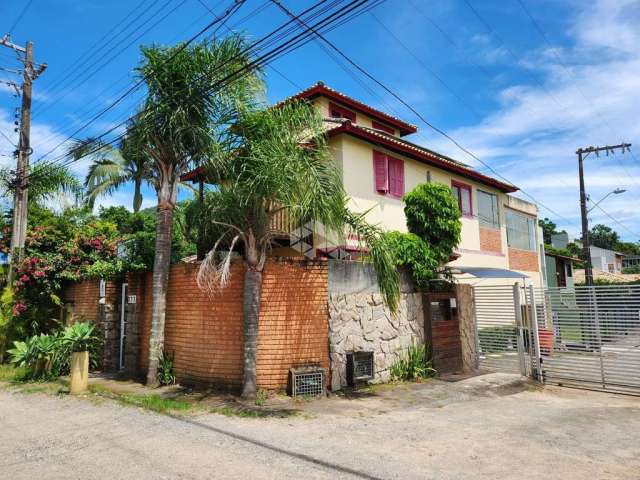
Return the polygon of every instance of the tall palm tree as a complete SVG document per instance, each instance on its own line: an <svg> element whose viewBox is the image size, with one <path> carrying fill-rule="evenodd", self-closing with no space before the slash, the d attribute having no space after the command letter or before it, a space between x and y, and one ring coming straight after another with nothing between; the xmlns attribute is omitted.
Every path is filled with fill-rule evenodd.
<svg viewBox="0 0 640 480"><path fill-rule="evenodd" d="M46 202L53 199L57 195L61 193L72 195L75 197L81 195L82 189L81 183L67 167L44 162L40 162L30 166L28 175L29 181L29 202L42 206ZM0 168L0 188L8 192L14 192L15 187L14 176L10 170L6 168Z"/></svg>
<svg viewBox="0 0 640 480"><path fill-rule="evenodd" d="M347 228L362 235L369 248L369 257L374 262L380 285L389 306L395 311L399 299L398 276L380 231L366 223L362 215L355 215L347 210L345 194L339 172L331 157L323 132L323 120L311 106L303 103L291 102L283 106L244 114L236 130L239 135L237 153L229 159L229 179L222 183L217 191L209 194L205 218L209 218L222 231L213 249L209 252L198 273L198 282L202 288L216 289L227 281L230 269L231 250L241 250L245 266L243 305L244 351L243 398L253 398L256 393L256 352L263 269L271 246L278 237L290 233L279 229L274 219L278 215L286 214L292 225L301 225L307 222L321 223L326 231L343 237ZM227 253L221 255L217 250L222 244Z"/></svg>
<svg viewBox="0 0 640 480"><path fill-rule="evenodd" d="M241 36L233 35L224 39L187 47L183 45L167 48L154 46L142 49L144 59L138 70L147 87L147 97L135 121L136 143L153 162L154 179L158 202L154 261L152 283L152 315L147 383L156 384L158 363L164 340L165 311L171 248L171 225L176 204L177 190L180 175L208 158L217 158L228 136L229 126L234 124L239 106L251 104L264 86L256 73L236 75L249 67L247 43Z"/></svg>
<svg viewBox="0 0 640 480"><path fill-rule="evenodd" d="M150 180L152 163L149 157L143 154L135 145L131 137L125 135L116 149L111 145L92 138L76 141L69 150L68 155L76 159L87 156L93 159L84 182L86 193L85 200L88 206L92 208L97 198L103 195L110 195L125 184L133 182L134 186L133 207L134 214L140 210L143 198L141 191L142 184Z"/></svg>

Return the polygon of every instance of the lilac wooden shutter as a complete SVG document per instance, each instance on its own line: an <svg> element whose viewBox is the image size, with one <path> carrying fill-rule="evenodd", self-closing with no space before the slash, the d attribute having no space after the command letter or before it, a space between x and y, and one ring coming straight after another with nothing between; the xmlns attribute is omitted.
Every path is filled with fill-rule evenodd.
<svg viewBox="0 0 640 480"><path fill-rule="evenodd" d="M373 151L374 172L375 186L377 192L385 193L389 191L388 161L387 156L381 152Z"/></svg>

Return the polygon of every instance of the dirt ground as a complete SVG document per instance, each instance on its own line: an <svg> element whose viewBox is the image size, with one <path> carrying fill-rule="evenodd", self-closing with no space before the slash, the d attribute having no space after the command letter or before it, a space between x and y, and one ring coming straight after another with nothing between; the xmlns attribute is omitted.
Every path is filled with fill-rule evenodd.
<svg viewBox="0 0 640 480"><path fill-rule="evenodd" d="M27 394L0 388L0 428L4 441L0 443L0 477L15 479L218 479L360 478L373 479L638 479L640 470L640 398L553 387L538 388L507 374L491 374L456 382L434 381L423 384L376 388L359 394L293 404L302 414L281 418L243 418L207 413L180 416L164 415L110 401L35 393Z"/></svg>

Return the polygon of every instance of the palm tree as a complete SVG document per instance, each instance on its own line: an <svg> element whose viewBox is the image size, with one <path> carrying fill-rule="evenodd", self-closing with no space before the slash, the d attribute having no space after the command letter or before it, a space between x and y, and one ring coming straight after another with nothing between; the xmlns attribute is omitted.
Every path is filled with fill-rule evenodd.
<svg viewBox="0 0 640 480"><path fill-rule="evenodd" d="M243 306L244 344L244 367L242 397L251 398L256 395L256 352L263 269L271 246L278 237L290 234L278 228L274 219L277 215L286 215L292 225L301 225L308 222L322 223L324 230L343 237L347 228L362 235L369 248L369 257L374 263L381 287L389 306L395 311L399 298L398 277L390 254L379 230L367 224L362 216L347 211L345 194L339 172L331 157L323 132L323 120L311 106L304 103L292 102L279 107L244 113L237 127L238 137L236 154L230 158L228 167L230 174L227 181L221 183L218 190L209 194L205 218L209 218L221 232L215 245L201 265L198 275L200 288L217 289L229 279L231 252L235 249L241 252L245 264ZM219 253L223 244L226 254Z"/></svg>
<svg viewBox="0 0 640 480"><path fill-rule="evenodd" d="M56 195L61 193L73 195L75 197L79 197L82 192L82 186L80 182L67 167L50 163L42 162L30 166L28 175L29 183L29 202L41 206L48 201L53 199ZM0 171L0 187L7 192L13 193L15 189L14 176L9 169L3 168Z"/></svg>
<svg viewBox="0 0 640 480"><path fill-rule="evenodd" d="M131 137L125 135L117 148L93 138L76 141L68 151L68 155L75 159L87 156L92 157L93 161L89 168L84 184L86 191L85 202L92 209L97 197L104 195L109 195L127 183L134 182L133 210L135 214L140 210L143 198L141 191L143 182L149 182L151 175L151 162L148 156L144 155L135 145Z"/></svg>
<svg viewBox="0 0 640 480"><path fill-rule="evenodd" d="M138 70L147 87L147 97L136 118L133 130L137 144L144 154L153 160L154 181L158 202L152 289L152 315L147 383L156 385L159 356L163 348L166 298L171 251L171 229L180 175L189 169L202 163L205 158L217 158L231 125L235 122L239 105L250 105L262 89L262 82L255 72L238 76L238 72L245 70L250 63L246 41L241 36L233 35L224 39L187 47L183 45L167 48L156 46L142 49L144 60Z"/></svg>

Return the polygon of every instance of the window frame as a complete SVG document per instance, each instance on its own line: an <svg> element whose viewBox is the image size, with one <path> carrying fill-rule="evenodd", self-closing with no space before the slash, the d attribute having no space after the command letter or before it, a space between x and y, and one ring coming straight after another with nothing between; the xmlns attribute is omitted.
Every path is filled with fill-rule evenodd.
<svg viewBox="0 0 640 480"><path fill-rule="evenodd" d="M467 217L465 218L473 217L474 208L473 207L473 187L469 184L464 183L456 180L451 180L452 193L453 191L453 187L458 188L459 192L456 196L455 191L453 195L457 197L458 204L462 217ZM462 197L461 193L463 189L469 192L469 212L464 213L462 206Z"/></svg>
<svg viewBox="0 0 640 480"><path fill-rule="evenodd" d="M328 111L329 109L329 115L331 118L344 118L349 120L353 123L357 123L357 114L353 111L346 108L338 104L333 102L329 102ZM339 117L335 117L333 114L334 111L338 112L340 116Z"/></svg>
<svg viewBox="0 0 640 480"><path fill-rule="evenodd" d="M478 188L476 194L476 200L477 204L476 209L479 223L481 227L497 230L501 229L500 209L499 204L498 195ZM496 223L489 223L483 220L481 216L480 207L480 195L482 194L487 195L493 197L495 208Z"/></svg>
<svg viewBox="0 0 640 480"><path fill-rule="evenodd" d="M374 190L376 194L397 199L403 199L405 192L405 171L404 167L405 161L400 158L395 157L374 149L372 154L373 160L373 176ZM382 158L384 156L385 179L386 189L379 189L378 184L378 169L377 160ZM400 175L400 186L398 192L396 181L396 174Z"/></svg>
<svg viewBox="0 0 640 480"><path fill-rule="evenodd" d="M531 215L510 208L506 208L505 217L505 223L507 235L507 247L530 252L534 252L538 251L537 218ZM519 246L512 246L510 239L510 231L515 230L509 226L509 215L514 215L525 219L527 226L528 240L530 244L529 247L523 248ZM531 224L531 231L529 231L529 227Z"/></svg>
<svg viewBox="0 0 640 480"><path fill-rule="evenodd" d="M372 120L372 128L379 130L380 130L391 135L395 135L395 131L393 128L381 123L376 121L377 120Z"/></svg>

